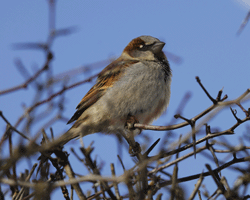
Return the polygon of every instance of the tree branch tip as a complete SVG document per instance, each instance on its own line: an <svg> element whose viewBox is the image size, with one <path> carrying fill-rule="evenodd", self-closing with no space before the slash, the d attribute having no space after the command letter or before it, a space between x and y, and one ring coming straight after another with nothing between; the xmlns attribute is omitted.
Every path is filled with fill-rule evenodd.
<svg viewBox="0 0 250 200"><path fill-rule="evenodd" d="M221 89L220 91L219 89L218 96L220 94L221 95L223 91L223 89Z"/></svg>
<svg viewBox="0 0 250 200"><path fill-rule="evenodd" d="M198 81L200 81L200 80L199 76L197 76L194 78Z"/></svg>
<svg viewBox="0 0 250 200"><path fill-rule="evenodd" d="M224 96L220 101L223 101L227 99L228 97L228 95L226 93Z"/></svg>
<svg viewBox="0 0 250 200"><path fill-rule="evenodd" d="M149 154L158 143L159 143L160 139L159 137L149 148L144 154L146 156L150 155Z"/></svg>
<svg viewBox="0 0 250 200"><path fill-rule="evenodd" d="M237 117L237 110L236 109L232 109L230 106L230 109L233 115L237 121L238 123L242 123L242 120L241 119Z"/></svg>
<svg viewBox="0 0 250 200"><path fill-rule="evenodd" d="M237 113L236 109L232 109L232 107L230 105L230 109L233 114L235 114ZM236 113L235 112L236 110Z"/></svg>
<svg viewBox="0 0 250 200"><path fill-rule="evenodd" d="M221 101L221 96L223 92L223 90L224 86L221 90L220 89L217 95L216 101L218 102Z"/></svg>
<svg viewBox="0 0 250 200"><path fill-rule="evenodd" d="M174 118L178 119L180 116L180 114L176 114L175 116L174 114Z"/></svg>
<svg viewBox="0 0 250 200"><path fill-rule="evenodd" d="M211 169L211 167L207 162L205 165L207 169Z"/></svg>
<svg viewBox="0 0 250 200"><path fill-rule="evenodd" d="M155 142L157 144L160 140L162 138L158 138Z"/></svg>

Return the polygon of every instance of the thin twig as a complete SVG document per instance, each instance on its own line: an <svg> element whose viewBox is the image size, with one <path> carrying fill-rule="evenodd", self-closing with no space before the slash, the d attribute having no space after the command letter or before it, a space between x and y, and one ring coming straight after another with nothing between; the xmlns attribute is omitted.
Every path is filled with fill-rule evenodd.
<svg viewBox="0 0 250 200"><path fill-rule="evenodd" d="M0 95L6 94L11 92L16 91L18 90L27 88L28 85L37 78L40 74L48 69L49 62L52 60L53 56L53 54L49 52L47 56L47 59L45 63L42 68L35 73L35 74L22 84L11 88L0 91Z"/></svg>
<svg viewBox="0 0 250 200"><path fill-rule="evenodd" d="M195 187L192 193L188 199L188 200L192 200L196 197L195 196L197 193L204 179L203 174L202 172L200 176L200 177L195 185Z"/></svg>
<svg viewBox="0 0 250 200"><path fill-rule="evenodd" d="M114 183L114 187L117 200L120 200L121 198L118 187L117 183ZM113 163L110 164L112 175L113 176L115 177L116 175L114 165Z"/></svg>

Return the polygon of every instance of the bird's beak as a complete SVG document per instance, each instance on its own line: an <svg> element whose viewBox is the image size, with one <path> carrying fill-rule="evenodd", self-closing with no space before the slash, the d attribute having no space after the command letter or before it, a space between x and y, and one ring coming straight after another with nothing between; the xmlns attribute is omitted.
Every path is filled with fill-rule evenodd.
<svg viewBox="0 0 250 200"><path fill-rule="evenodd" d="M155 53L155 54L160 52L163 48L165 44L164 42L158 42L154 44L152 48L153 53Z"/></svg>

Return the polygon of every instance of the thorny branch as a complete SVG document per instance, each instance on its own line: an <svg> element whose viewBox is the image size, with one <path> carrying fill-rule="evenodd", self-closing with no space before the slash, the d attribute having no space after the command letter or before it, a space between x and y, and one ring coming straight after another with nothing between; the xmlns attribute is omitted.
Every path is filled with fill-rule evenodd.
<svg viewBox="0 0 250 200"><path fill-rule="evenodd" d="M92 175L86 176L79 178L75 178L68 172L70 178L69 182L63 181L64 185L68 185L69 184L74 185L81 182L90 181L104 181L105 185L104 186L103 191L107 191L112 197L112 199L116 198L109 188L106 182L110 181L115 183L112 185L118 184L122 182L127 182L128 178L136 174L140 174L140 171L146 167L151 163L160 159L166 157L176 154L190 148L194 145L193 143L188 144L171 151L167 152L161 152L157 155L148 157L149 152L155 147L159 140L158 140L145 153L146 157L144 157L142 161L137 163L134 167L128 170L122 176L116 177L104 177L99 174L101 173L95 170L97 170L95 162L91 161L90 154L86 152L92 152L91 148L88 150L81 149L83 153L86 160L85 165L93 169L96 175ZM46 138L47 143L41 147L34 145L34 140L30 142L30 144L26 146L21 146L13 152L15 152L11 158L2 160L1 169L6 172L10 167L24 156L29 156L40 151L45 153L49 151L57 144L57 140L49 141ZM235 117L237 122L228 129L223 131L211 133L212 132L208 132L206 136L195 141L195 146L196 145L203 142L207 142L209 139L217 137L222 135L233 134L236 128L250 119L250 117L247 115L245 119L236 118L236 114L232 112L233 116ZM168 162L160 167L157 167L149 172L148 171L147 177L154 177L157 173L164 173L163 169L166 169L172 165L184 160L193 155L195 152L189 153L171 162ZM3 178L4 174L2 173L1 177L1 182L7 184L11 186L16 185L32 188L37 187L32 183L31 183ZM221 166L214 170L214 171L218 172L236 163L249 161L249 157L237 159L237 158ZM200 178L200 174L196 174L188 177L176 179L176 183L189 181ZM238 103L248 94L249 90L240 97L234 100L230 101L230 104L227 102L219 106L227 106ZM196 152L197 154L209 148L215 144L211 143L209 144L197 149ZM59 180L54 179L51 186L55 188L63 185ZM171 184L171 181L164 181L160 179L160 188L165 186ZM211 172L203 172L203 177L211 175ZM6 119L2 114L2 118L4 119L8 126L12 126ZM243 147L233 152L237 151L249 149L250 147ZM132 187L139 180L130 182ZM25 154L17 154L17 152L20 152L20 147ZM153 188L150 185L146 190L150 191ZM179 144L183 143L182 139L177 143ZM233 150L228 150L225 152L231 153ZM53 164L53 159L49 157L49 158ZM215 149L214 152L218 152L220 151ZM57 154L55 150L51 150L54 152ZM201 113L196 116L201 116ZM191 118L196 120L196 117ZM199 189L195 188L196 192ZM152 194L151 191L147 194ZM102 191L99 195L103 194Z"/></svg>

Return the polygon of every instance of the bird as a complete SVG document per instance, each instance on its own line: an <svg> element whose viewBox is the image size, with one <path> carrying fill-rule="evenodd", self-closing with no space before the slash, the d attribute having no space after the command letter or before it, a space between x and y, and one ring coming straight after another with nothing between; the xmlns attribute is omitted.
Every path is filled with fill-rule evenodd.
<svg viewBox="0 0 250 200"><path fill-rule="evenodd" d="M132 40L124 49L120 57L112 62L99 73L95 84L86 94L82 99L76 108L77 110L67 123L69 124L74 122L71 128L59 138L60 144L64 145L70 140L98 132L108 134L126 134L126 130L125 125L130 116L138 122L144 124L150 124L162 114L167 108L170 100L172 73L168 60L162 49L165 43L152 36L143 35Z"/></svg>

